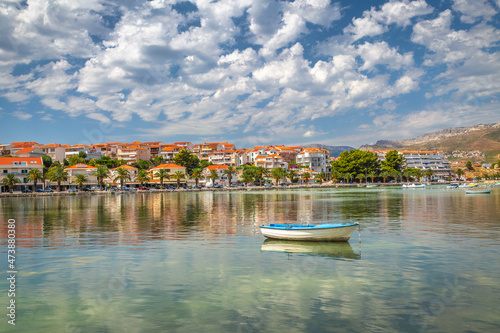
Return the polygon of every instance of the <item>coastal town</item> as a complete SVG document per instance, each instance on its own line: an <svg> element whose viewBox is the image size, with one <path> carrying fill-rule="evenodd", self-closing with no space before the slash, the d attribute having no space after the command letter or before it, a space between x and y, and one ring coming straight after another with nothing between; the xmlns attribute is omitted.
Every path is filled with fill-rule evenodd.
<svg viewBox="0 0 500 333"><path fill-rule="evenodd" d="M440 151L396 151L401 160L389 166L386 160L387 151L364 152L365 157L371 155L372 161L362 168L359 164L353 169L341 169L342 156L331 156L329 149L279 145L257 146L250 148L237 148L234 144L226 142L215 142L196 144L189 142L165 143L161 141L141 142L112 142L89 145L42 144L30 141L0 145L0 192L51 192L55 191L136 190L190 188L218 188L254 185L273 186L305 185L326 182L344 184L360 184L378 181L384 182L421 181L445 181L460 178L464 173L454 171L444 153ZM356 157L361 161L364 157Z"/></svg>

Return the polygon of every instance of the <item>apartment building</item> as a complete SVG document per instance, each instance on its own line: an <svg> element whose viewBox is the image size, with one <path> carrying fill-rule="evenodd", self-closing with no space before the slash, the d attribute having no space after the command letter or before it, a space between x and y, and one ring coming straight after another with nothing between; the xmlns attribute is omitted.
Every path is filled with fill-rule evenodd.
<svg viewBox="0 0 500 333"><path fill-rule="evenodd" d="M231 166L235 168L239 166L240 164L240 160L239 151L235 150L219 150L214 152L209 155L209 160L207 161L211 162L216 165L222 165Z"/></svg>
<svg viewBox="0 0 500 333"><path fill-rule="evenodd" d="M72 184L74 179L76 175L81 174L85 175L88 179L87 183L95 185L96 183L97 185L97 178L95 175L97 168L95 167L90 166L86 164L77 164L75 165L74 165L64 169L68 174L68 184Z"/></svg>
<svg viewBox="0 0 500 333"><path fill-rule="evenodd" d="M297 154L296 160L299 165L305 166L309 169L315 172L321 172L325 173L330 172L330 163L329 165L330 158L330 154L328 150L319 148L303 148L300 153Z"/></svg>
<svg viewBox="0 0 500 333"><path fill-rule="evenodd" d="M80 152L84 152L87 156L86 160L93 159L100 159L102 156L101 151L97 149L92 146L86 145L73 145L65 148L65 158L68 159L72 156L75 155L79 155Z"/></svg>
<svg viewBox="0 0 500 333"><path fill-rule="evenodd" d="M45 154L44 153L40 148L34 147L28 147L17 151L17 152L14 153L15 156L22 157L41 157Z"/></svg>
<svg viewBox="0 0 500 333"><path fill-rule="evenodd" d="M20 185L16 185L15 189L16 191L16 187L22 186L26 183L31 183L27 177L29 172L34 169L37 169L43 172L43 163L41 157L0 157L0 192L8 191L7 187L2 184L2 179L6 177L9 174L13 174L21 181Z"/></svg>
<svg viewBox="0 0 500 333"><path fill-rule="evenodd" d="M215 184L229 184L228 176L225 174L225 170L226 170L230 167L227 165L211 165L203 169L202 176L204 176L208 185L212 184L213 185L214 185L211 180L207 180L211 173L214 169L218 176L219 177L215 180ZM237 178L236 174L233 174L231 181L231 183L235 183L237 182Z"/></svg>
<svg viewBox="0 0 500 333"><path fill-rule="evenodd" d="M68 145L64 145L52 143L53 144L49 144L41 146L40 148L44 154L49 156L50 158L51 156L52 161L58 161L62 163L65 157L66 150L69 146Z"/></svg>
<svg viewBox="0 0 500 333"><path fill-rule="evenodd" d="M271 155L258 155L255 159L254 165L258 167L263 167L268 170L271 170L277 167L280 167L286 169L288 168L288 163L284 162L282 157L279 155L273 154L269 154Z"/></svg>

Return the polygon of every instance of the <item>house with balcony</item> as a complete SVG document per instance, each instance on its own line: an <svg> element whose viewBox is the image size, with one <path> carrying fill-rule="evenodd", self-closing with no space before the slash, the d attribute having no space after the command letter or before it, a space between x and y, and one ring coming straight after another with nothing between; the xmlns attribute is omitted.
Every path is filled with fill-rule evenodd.
<svg viewBox="0 0 500 333"><path fill-rule="evenodd" d="M284 146L277 146L273 147L276 152L277 155L281 156L284 162L288 163L288 165L296 161L296 158L298 154L298 151L292 148Z"/></svg>
<svg viewBox="0 0 500 333"><path fill-rule="evenodd" d="M284 162L282 157L279 155L273 154L269 154L271 155L259 155L255 158L254 165L258 167L263 167L268 170L271 170L275 168L280 167L286 169L288 168L288 163Z"/></svg>
<svg viewBox="0 0 500 333"><path fill-rule="evenodd" d="M193 144L190 142L174 142L175 145L183 147L185 149L187 149L191 152L193 152L193 148L194 148Z"/></svg>
<svg viewBox="0 0 500 333"><path fill-rule="evenodd" d="M96 167L93 167L86 164L77 164L75 165L74 165L64 169L68 174L68 181L63 184L64 185L69 184L67 185L72 185L76 175L81 174L85 175L87 179L86 185L89 185L96 186L98 182L95 173L97 169Z"/></svg>
<svg viewBox="0 0 500 333"><path fill-rule="evenodd" d="M240 159L239 156L239 152L236 150L219 150L214 152L212 152L209 156L209 160L207 161L211 162L216 165L224 165L231 166L235 168L239 166Z"/></svg>
<svg viewBox="0 0 500 333"><path fill-rule="evenodd" d="M47 154L50 158L51 156L52 161L58 161L62 163L65 157L66 149L70 146L66 145L64 145L52 143L50 144L39 147L46 156Z"/></svg>
<svg viewBox="0 0 500 333"><path fill-rule="evenodd" d="M118 169L122 168L128 171L130 178L130 180L126 183L135 182L138 172L138 168L133 167L129 165L121 165L121 166L111 169L110 168L110 173L108 177L104 180L105 183L110 184L116 185L121 184L119 180L114 181L118 175Z"/></svg>
<svg viewBox="0 0 500 333"><path fill-rule="evenodd" d="M139 144L130 144L132 145L125 144L121 144L118 149L117 154L117 159L121 159L125 160L129 164L134 162L138 162L140 160L149 160L151 157L150 150L150 146L142 144L137 142Z"/></svg>
<svg viewBox="0 0 500 333"><path fill-rule="evenodd" d="M443 151L398 151L398 153L403 155L406 160L408 168L415 168L419 169L424 173L428 170L432 170L433 174L432 179L445 179L454 174L453 173L450 163L445 157ZM389 151L376 151L379 160L381 161L385 160L385 155Z"/></svg>
<svg viewBox="0 0 500 333"><path fill-rule="evenodd" d="M225 171L230 167L227 165L210 165L203 169L202 174L202 176L206 178L205 179L206 183L210 185L213 182L207 178L211 175L212 169L213 171L214 169L217 174L218 178L214 180L216 185L217 184L228 185L229 183L228 177L225 173ZM235 174L234 173L231 179L231 183L237 183L237 175Z"/></svg>
<svg viewBox="0 0 500 333"><path fill-rule="evenodd" d="M8 191L8 188L2 184L2 179L6 177L9 174L14 174L21 182L14 187L14 190L20 190L26 184L33 184L28 178L28 174L31 170L36 169L43 173L43 163L41 157L0 157L0 192L4 192Z"/></svg>
<svg viewBox="0 0 500 333"><path fill-rule="evenodd" d="M110 144L106 143L102 143L98 144L94 144L92 147L97 151L103 156L105 156L109 157L113 159L117 157L117 152L118 150L117 145Z"/></svg>
<svg viewBox="0 0 500 333"><path fill-rule="evenodd" d="M153 180L158 180L158 177L156 177L156 173L161 169L162 169L170 175L171 179L170 181L173 181L173 175L177 172L182 172L185 176L186 174L186 168L182 166L172 163L165 163L167 164L162 164L153 168L152 167L149 171L149 175L152 181Z"/></svg>
<svg viewBox="0 0 500 333"><path fill-rule="evenodd" d="M163 144L165 144L161 141L151 141L149 142L145 142L142 144L147 145L150 147L150 151L151 157L149 158L153 158L158 157L163 147Z"/></svg>
<svg viewBox="0 0 500 333"><path fill-rule="evenodd" d="M330 172L330 154L328 150L319 148L304 148L297 154L296 161L299 165L305 166L308 170L309 169L316 173L323 172L321 173L326 173Z"/></svg>
<svg viewBox="0 0 500 333"><path fill-rule="evenodd" d="M97 149L92 146L86 145L72 145L65 148L65 158L68 159L72 156L74 155L78 155L81 153L79 152L84 152L87 156L86 160L95 159L100 159L102 156L101 152Z"/></svg>
<svg viewBox="0 0 500 333"><path fill-rule="evenodd" d="M185 147L176 145L177 144L167 144L165 145L164 145L159 155L160 156L164 158L166 160L173 160L173 159L181 150L186 149Z"/></svg>
<svg viewBox="0 0 500 333"><path fill-rule="evenodd" d="M42 146L43 145L36 142L14 142L8 145L4 145L3 148L2 154L5 155L9 154L13 155L20 150L21 150L25 148L38 147Z"/></svg>

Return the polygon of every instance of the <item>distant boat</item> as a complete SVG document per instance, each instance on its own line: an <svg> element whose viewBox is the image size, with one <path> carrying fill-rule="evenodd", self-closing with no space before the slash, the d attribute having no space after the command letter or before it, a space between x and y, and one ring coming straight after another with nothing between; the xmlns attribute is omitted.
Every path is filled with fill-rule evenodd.
<svg viewBox="0 0 500 333"><path fill-rule="evenodd" d="M477 186L476 184L470 183L468 184L463 184L458 187L462 188L472 188Z"/></svg>
<svg viewBox="0 0 500 333"><path fill-rule="evenodd" d="M348 242L319 242L297 241L266 239L261 246L261 251L267 251L287 253L294 253L303 254L311 256L318 256L334 258L360 259L360 254L355 253Z"/></svg>
<svg viewBox="0 0 500 333"><path fill-rule="evenodd" d="M269 238L287 240L310 241L348 241L356 227L360 224L356 222L354 223L330 224L308 225L275 224L273 224L260 226L260 230L265 237Z"/></svg>
<svg viewBox="0 0 500 333"><path fill-rule="evenodd" d="M375 188L379 186L380 185L373 184L369 184L365 186L367 187L365 188Z"/></svg>
<svg viewBox="0 0 500 333"><path fill-rule="evenodd" d="M452 183L448 185L447 188L452 189L459 188L459 184L457 183Z"/></svg>
<svg viewBox="0 0 500 333"><path fill-rule="evenodd" d="M474 189L469 189L465 190L465 193L468 194L487 194L491 193L491 189L481 188L472 188Z"/></svg>
<svg viewBox="0 0 500 333"><path fill-rule="evenodd" d="M405 188L425 188L426 185L424 184L417 184L414 183L410 184L403 184L402 187Z"/></svg>

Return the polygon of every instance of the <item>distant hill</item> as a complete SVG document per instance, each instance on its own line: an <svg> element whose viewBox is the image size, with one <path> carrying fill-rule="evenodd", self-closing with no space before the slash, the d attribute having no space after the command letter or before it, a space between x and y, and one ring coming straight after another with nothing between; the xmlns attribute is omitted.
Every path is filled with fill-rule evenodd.
<svg viewBox="0 0 500 333"><path fill-rule="evenodd" d="M309 145L304 145L301 147L308 148L320 148L325 149L329 151L331 157L337 157L339 156L341 152L346 151L351 149L355 149L355 148L348 146L333 146L318 144L307 144Z"/></svg>
<svg viewBox="0 0 500 333"><path fill-rule="evenodd" d="M440 150L446 152L450 152L458 150L470 151L477 150L483 152L486 156L486 161L496 161L500 156L500 123L493 123L489 124L482 124L474 126L466 127L449 128L429 133L415 138L402 140L380 140L374 145L364 145L359 148L363 150L390 150L394 149L417 150Z"/></svg>

